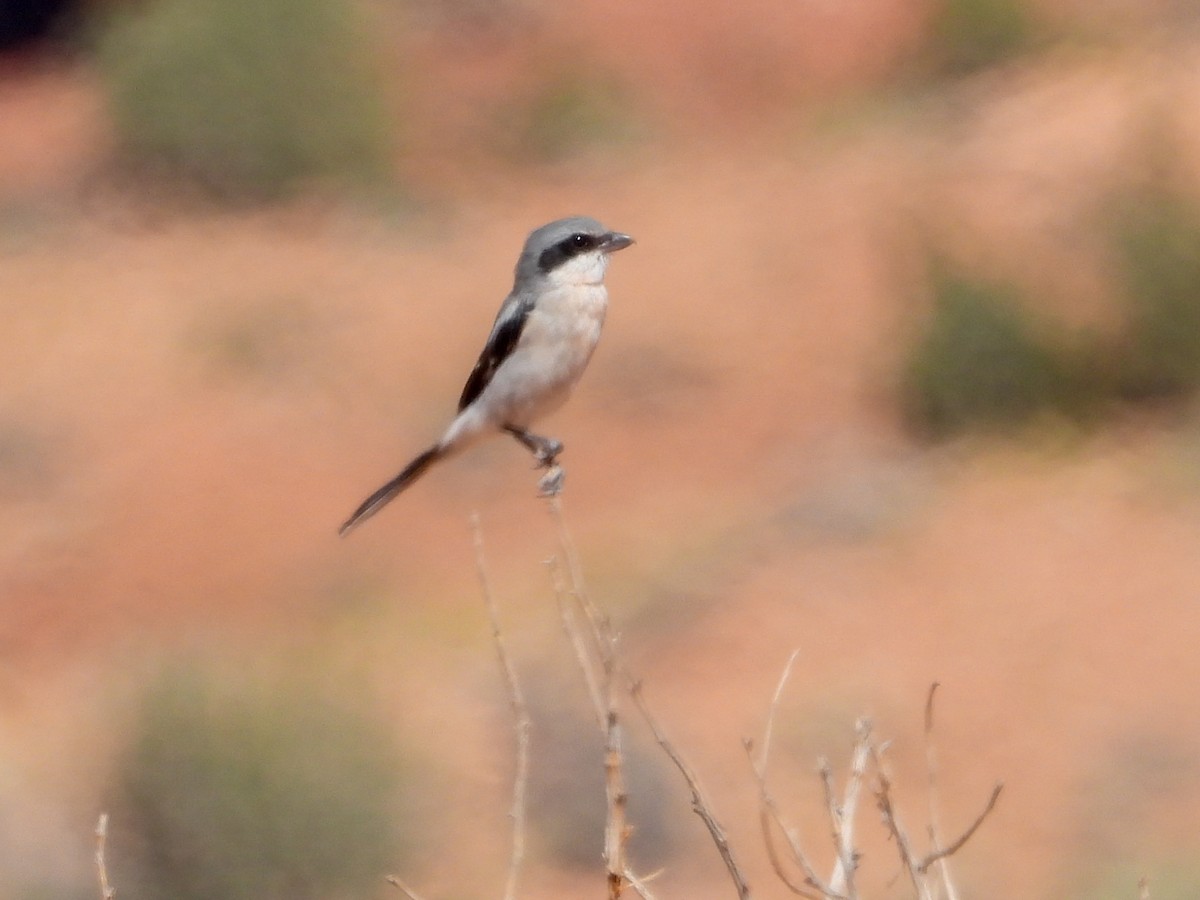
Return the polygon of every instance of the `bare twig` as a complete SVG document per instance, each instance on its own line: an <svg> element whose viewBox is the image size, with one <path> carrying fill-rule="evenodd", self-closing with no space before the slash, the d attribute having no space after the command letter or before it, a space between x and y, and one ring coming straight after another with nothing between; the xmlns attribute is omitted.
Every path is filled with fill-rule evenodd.
<svg viewBox="0 0 1200 900"><path fill-rule="evenodd" d="M821 756L818 760L818 772L822 787L822 793L827 815L830 821L832 839L836 851L841 844L841 818L838 808L831 766L827 757Z"/></svg>
<svg viewBox="0 0 1200 900"><path fill-rule="evenodd" d="M626 818L627 795L624 786L621 735L615 698L615 687L610 683L607 689L609 701L606 713L605 742L605 788L607 808L604 849L604 855L608 868L609 900L619 900L625 882L627 867L624 852L629 833Z"/></svg>
<svg viewBox="0 0 1200 900"><path fill-rule="evenodd" d="M606 818L604 846L609 899L618 900L628 882L625 849L629 834L627 822L627 794L624 781L622 739L618 698L618 664L617 641L608 618L591 600L587 593L577 552L564 519L559 494L548 495L548 504L557 529L562 558L561 567L566 569L568 587L565 597L573 599L586 618L594 650L592 654L575 624L575 619L565 599L560 599L560 610L595 707L604 739ZM561 568L557 572L556 593L563 598Z"/></svg>
<svg viewBox="0 0 1200 900"><path fill-rule="evenodd" d="M764 728L758 766L765 778L770 751L770 746L773 734L774 723L782 694L786 685L789 680L800 650L796 648L789 656L773 694Z"/></svg>
<svg viewBox="0 0 1200 900"><path fill-rule="evenodd" d="M99 817L95 830L96 845L95 850L95 861L102 900L112 900L116 895L116 891L110 884L108 878L105 855L109 817L107 813L102 813Z"/></svg>
<svg viewBox="0 0 1200 900"><path fill-rule="evenodd" d="M984 807L966 829L956 839L945 845L940 844L937 803L937 773L936 756L932 749L933 711L934 699L938 685L934 682L928 694L925 709L926 758L929 781L930 822L929 827L931 849L924 857L918 857L902 824L892 799L892 782L883 755L884 747L872 747L878 781L876 798L886 829L896 842L902 866L909 877L919 900L932 900L937 895L926 877L931 865L942 863L966 844L993 810L1003 789L1003 783L999 782L995 785ZM949 898L957 896L943 864L941 882Z"/></svg>
<svg viewBox="0 0 1200 900"><path fill-rule="evenodd" d="M1139 880L1138 885L1138 896L1139 900L1150 900L1149 880L1146 876L1142 876Z"/></svg>
<svg viewBox="0 0 1200 900"><path fill-rule="evenodd" d="M891 792L892 785L883 758L883 749L873 745L872 749L878 781L878 787L876 793L877 803L886 828L895 841L902 865L912 884L917 897L921 900L933 900L933 896L919 867L920 863L913 850L911 842L902 824L892 801Z"/></svg>
<svg viewBox="0 0 1200 900"><path fill-rule="evenodd" d="M753 742L746 738L743 743L759 788L760 808L760 827L769 860L777 876L792 893L813 900L830 897L842 900L820 877L802 849L798 837L784 820L782 814L767 787L766 775L769 759L775 719L781 696L800 652L795 649L788 658L770 703L759 754L756 761L753 751ZM771 827L772 821L785 837L793 860L804 873L804 884L795 882L785 868L776 848Z"/></svg>
<svg viewBox="0 0 1200 900"><path fill-rule="evenodd" d="M987 802L982 810L964 832L954 841L945 847L930 853L921 861L918 867L919 872L924 873L930 865L951 856L964 846L995 807L1004 786L1003 782L996 782Z"/></svg>
<svg viewBox="0 0 1200 900"><path fill-rule="evenodd" d="M933 739L934 713L934 702L939 683L933 682L927 695L924 724L928 778L929 823L930 851L919 863L918 871L923 874L934 864L938 864L947 900L957 900L958 895L950 877L948 859L968 841L994 808L1003 789L1003 783L999 782L995 785L983 809L961 835L947 846L940 846L940 818L938 796L938 769L935 745Z"/></svg>
<svg viewBox="0 0 1200 900"><path fill-rule="evenodd" d="M384 877L388 883L392 885L402 892L410 900L422 900L422 897L397 877L393 875L389 875Z"/></svg>
<svg viewBox="0 0 1200 900"><path fill-rule="evenodd" d="M931 862L935 859L947 900L958 900L958 895L951 875L948 856L935 857L941 851L940 838L940 810L936 748L933 740L934 702L939 683L935 681L931 684L926 700L924 716L924 730L927 776L928 832Z"/></svg>
<svg viewBox="0 0 1200 900"><path fill-rule="evenodd" d="M561 561L556 556L547 561L559 609L563 630L575 654L578 665L582 673L596 719L597 726L603 730L605 718L605 702L601 692L600 681L594 662L594 658L589 650L577 621L569 588L564 580Z"/></svg>
<svg viewBox="0 0 1200 900"><path fill-rule="evenodd" d="M837 859L834 871L830 879L830 885L834 892L853 898L857 896L854 877L858 864L858 854L854 844L854 831L858 800L864 778L867 761L872 747L870 720L864 717L856 721L856 739L852 755L851 765L841 806L836 809L835 833L838 837L836 845Z"/></svg>
<svg viewBox="0 0 1200 900"><path fill-rule="evenodd" d="M692 796L692 808L704 823L733 881L739 898L746 900L751 897L750 888L734 856L723 827L716 818L695 774L665 735L647 706L643 697L640 683L636 682L631 687L632 697L658 744L685 779Z"/></svg>
<svg viewBox="0 0 1200 900"><path fill-rule="evenodd" d="M644 900L656 900L655 896L648 887L648 882L655 876L639 877L629 869L626 869L624 875L631 888Z"/></svg>
<svg viewBox="0 0 1200 900"><path fill-rule="evenodd" d="M505 900L516 900L518 882L525 851L526 796L529 773L529 753L531 721L527 705L500 626L498 610L491 589L483 551L483 539L479 516L476 512L471 518L476 565L487 610L500 666L508 689L513 714L516 743L516 769L514 778L510 816L512 823L512 839L508 872L504 896Z"/></svg>
<svg viewBox="0 0 1200 900"><path fill-rule="evenodd" d="M760 827L769 860L777 876L792 893L813 900L828 898L835 900L845 900L841 896L834 893L822 880L802 850L798 837L784 820L778 806L768 791L764 775L765 757L756 762L753 753L753 742L746 738L743 743L759 788L760 800ZM792 858L804 873L804 883L800 884L793 880L786 870L775 846L771 825L773 821L787 841Z"/></svg>

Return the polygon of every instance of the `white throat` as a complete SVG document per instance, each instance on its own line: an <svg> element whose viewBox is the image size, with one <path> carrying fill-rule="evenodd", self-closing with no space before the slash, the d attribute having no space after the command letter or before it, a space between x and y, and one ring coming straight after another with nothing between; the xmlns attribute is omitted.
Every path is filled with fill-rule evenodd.
<svg viewBox="0 0 1200 900"><path fill-rule="evenodd" d="M551 271L548 276L551 283L556 286L602 285L608 265L608 254L597 250L573 257Z"/></svg>

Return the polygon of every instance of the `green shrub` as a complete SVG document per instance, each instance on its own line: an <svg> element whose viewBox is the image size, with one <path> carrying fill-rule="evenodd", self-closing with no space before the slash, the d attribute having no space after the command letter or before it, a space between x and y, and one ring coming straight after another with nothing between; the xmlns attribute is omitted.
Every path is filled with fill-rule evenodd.
<svg viewBox="0 0 1200 900"><path fill-rule="evenodd" d="M1033 40L1033 26L1021 0L939 0L934 11L928 56L937 74L956 76L965 75L1012 58L1027 49Z"/></svg>
<svg viewBox="0 0 1200 900"><path fill-rule="evenodd" d="M1117 359L1119 391L1127 399L1167 398L1190 394L1200 387L1200 208L1175 193L1161 186L1132 194L1117 205L1112 230L1120 281L1127 303L1126 333Z"/></svg>
<svg viewBox="0 0 1200 900"><path fill-rule="evenodd" d="M256 900L367 896L383 873L401 861L396 807L399 784L396 747L379 722L295 685L269 691L184 671L166 675L149 691L116 776L110 862L128 896L182 900Z"/></svg>
<svg viewBox="0 0 1200 900"><path fill-rule="evenodd" d="M1039 413L1050 410L1073 412L1083 407L1086 398L1076 371L1074 356L1062 339L1028 316L1009 288L975 280L939 267L934 276L934 306L927 327L910 352L902 377L902 402L909 422L920 431L934 438L948 437L970 427L1004 428L1022 425Z"/></svg>
<svg viewBox="0 0 1200 900"><path fill-rule="evenodd" d="M113 114L122 161L135 172L165 173L190 179L228 199L258 200L275 198L314 178L356 182L376 180L386 174L390 149L389 126L378 74L365 62L370 56L364 33L346 0L155 0L149 3L123 4L101 28L97 51Z"/></svg>

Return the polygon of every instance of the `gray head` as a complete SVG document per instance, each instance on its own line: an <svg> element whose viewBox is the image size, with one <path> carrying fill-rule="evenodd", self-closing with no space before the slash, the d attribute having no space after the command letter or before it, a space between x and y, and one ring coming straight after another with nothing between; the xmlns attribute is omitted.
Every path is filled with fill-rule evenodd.
<svg viewBox="0 0 1200 900"><path fill-rule="evenodd" d="M593 218L577 216L556 220L535 230L528 236L516 267L514 287L518 288L544 278L560 278L582 282L602 280L609 254L632 244L634 239L625 234L611 231Z"/></svg>

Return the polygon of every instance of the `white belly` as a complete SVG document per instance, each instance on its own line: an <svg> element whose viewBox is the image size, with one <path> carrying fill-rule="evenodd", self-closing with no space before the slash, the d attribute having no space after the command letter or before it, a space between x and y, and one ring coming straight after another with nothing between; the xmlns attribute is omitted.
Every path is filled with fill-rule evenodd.
<svg viewBox="0 0 1200 900"><path fill-rule="evenodd" d="M607 305L607 294L603 285L577 285L549 292L541 298L525 324L517 346L509 358L500 366L482 398L493 424L526 428L538 419L553 412L564 403L585 369L600 337Z"/></svg>

